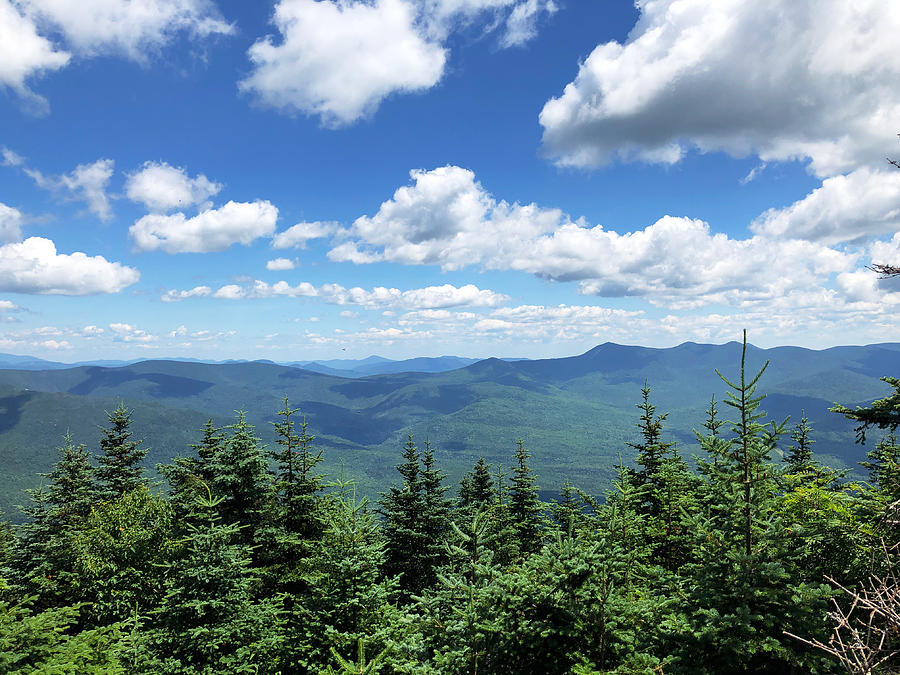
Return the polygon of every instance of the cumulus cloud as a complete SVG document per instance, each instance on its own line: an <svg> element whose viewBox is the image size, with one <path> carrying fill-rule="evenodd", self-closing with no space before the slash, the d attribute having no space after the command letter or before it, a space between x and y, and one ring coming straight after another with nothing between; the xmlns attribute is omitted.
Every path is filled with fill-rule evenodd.
<svg viewBox="0 0 900 675"><path fill-rule="evenodd" d="M270 35L258 41L247 51L254 68L250 76L239 84L242 90L254 93L263 103L285 111L318 115L327 126L340 126L372 113L386 96L394 92L413 92L433 87L441 77L446 57L444 49L438 44L422 37L416 30L414 5L404 0L377 0L373 3L349 1L281 0L276 4L274 22L281 35L279 44Z"/></svg>
<svg viewBox="0 0 900 675"><path fill-rule="evenodd" d="M498 201L476 182L473 172L449 165L432 171L412 171L413 185L399 188L374 216L357 218L348 234L352 238L328 252L332 260L363 263L381 260L409 264L436 264L447 270L475 264L487 269L519 270L554 281L579 281L582 294L612 297L641 295L651 302L685 309L715 303L738 304L772 297L791 289L823 282L834 274L848 271L858 259L855 254L835 250L814 242L797 240L779 241L761 236L739 239L712 232L708 223L690 218L666 216L642 229L624 234L572 220L560 210Z"/></svg>
<svg viewBox="0 0 900 675"><path fill-rule="evenodd" d="M821 186L802 199L785 208L768 210L751 224L752 231L772 237L788 237L815 240L829 245L896 232L900 227L900 171L862 168L848 174L825 179Z"/></svg>
<svg viewBox="0 0 900 675"><path fill-rule="evenodd" d="M247 52L254 69L240 84L241 90L253 94L263 103L288 113L301 113L319 117L324 125L334 127L345 125L372 114L384 99L392 94L424 91L436 85L442 77L448 56L445 42L451 32L480 21L487 31L505 26L500 46L519 45L534 36L538 17L556 10L553 0L278 0L273 21L279 33L278 39L270 35L257 41Z"/></svg>
<svg viewBox="0 0 900 675"><path fill-rule="evenodd" d="M277 233L273 238L272 243L272 247L276 249L299 248L305 248L308 241L312 239L327 237L337 231L338 227L337 223L331 222L326 222L314 221L312 222L302 222L295 225L282 232Z"/></svg>
<svg viewBox="0 0 900 675"><path fill-rule="evenodd" d="M158 337L144 330L127 323L110 323L109 328L113 335L114 341L125 342L147 343L156 341Z"/></svg>
<svg viewBox="0 0 900 675"><path fill-rule="evenodd" d="M160 297L163 302L173 302L189 298L198 297L204 297L212 294L212 290L210 286L201 285L191 289L178 291L176 290L169 290Z"/></svg>
<svg viewBox="0 0 900 675"><path fill-rule="evenodd" d="M355 221L350 232L358 241L348 241L331 250L328 255L332 260L362 263L381 260L411 264L439 264L448 271L491 258L507 257L540 234L553 231L569 220L559 209L542 209L533 204L524 206L495 200L476 180L473 171L454 166L446 166L429 171L415 170L410 173L414 185L399 188L390 200L384 202L373 217L363 216ZM370 250L360 249L360 244L365 244Z"/></svg>
<svg viewBox="0 0 900 675"><path fill-rule="evenodd" d="M31 237L20 243L12 243L0 246L0 291L32 294L91 295L106 293L115 293L139 280L140 274L136 269L114 262L110 262L101 256L89 256L81 252L66 254L58 253L52 240L39 237Z"/></svg>
<svg viewBox="0 0 900 675"><path fill-rule="evenodd" d="M287 258L276 258L266 262L266 268L271 271L283 271L290 270L295 268L295 261Z"/></svg>
<svg viewBox="0 0 900 675"><path fill-rule="evenodd" d="M137 171L128 175L126 181L126 196L133 201L142 203L152 211L163 212L178 208L184 209L197 204L203 203L222 189L222 185L212 181L202 174L191 179L184 168L174 167L165 162L154 162L148 161Z"/></svg>
<svg viewBox="0 0 900 675"><path fill-rule="evenodd" d="M24 219L21 212L0 202L0 242L12 242L20 240L22 235L21 228Z"/></svg>
<svg viewBox="0 0 900 675"><path fill-rule="evenodd" d="M59 50L47 39L39 35L36 27L30 19L22 15L10 0L0 0L0 87L8 87L18 94L35 112L42 113L48 110L47 101L27 88L27 80L48 71L57 70L69 64L70 56L67 52Z"/></svg>
<svg viewBox="0 0 900 675"><path fill-rule="evenodd" d="M160 249L169 253L202 252L221 251L237 243L248 245L258 238L270 236L274 231L279 210L268 201L258 200L250 203L241 203L230 201L218 209L207 209L190 218L180 212L171 215L149 214L139 219L129 230L139 250L148 251Z"/></svg>
<svg viewBox="0 0 900 675"><path fill-rule="evenodd" d="M892 120L900 119L900 64L896 57L896 40L900 30L900 8L896 3L870 0L848 3L843 0L787 2L783 0L647 0L638 3L642 16L624 44L613 41L598 45L579 68L577 76L558 98L547 101L540 115L545 150L565 166L598 166L618 157L668 163L679 160L687 150L724 151L737 156L756 154L764 161L809 159L813 173L823 178L881 161Z"/></svg>
<svg viewBox="0 0 900 675"><path fill-rule="evenodd" d="M81 54L89 56L104 53L120 54L139 62L144 62L181 31L197 38L203 38L217 34L231 34L234 28L222 19L215 5L208 0L154 0L150 2L134 2L130 0L85 0L75 3L64 0L20 0L19 5L39 24L61 33L67 45Z"/></svg>

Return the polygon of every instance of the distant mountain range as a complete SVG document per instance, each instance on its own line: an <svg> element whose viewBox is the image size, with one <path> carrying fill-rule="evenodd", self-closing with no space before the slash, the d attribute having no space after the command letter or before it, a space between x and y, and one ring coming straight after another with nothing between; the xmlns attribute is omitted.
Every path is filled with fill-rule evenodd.
<svg viewBox="0 0 900 675"><path fill-rule="evenodd" d="M48 470L57 457L56 449L68 428L76 442L96 448L106 411L121 401L134 409L134 430L149 448L149 466L186 452L208 418L223 426L234 420L234 411L243 408L264 443L273 443L271 424L284 396L305 415L332 472L343 462L346 474L359 479L362 492L376 496L396 479L394 468L408 433L421 443L430 438L440 464L453 483L483 455L489 462L510 465L516 439L521 437L532 452L539 486L551 493L566 479L596 495L608 486L620 455L628 462L631 453L625 443L636 439L637 404L643 382L648 382L659 413L668 412L663 433L688 456L699 451L693 429L701 428L711 396L722 402L725 388L714 369L734 377L739 368L740 344L710 345L686 343L667 350L605 343L579 356L557 359L507 361L493 358L477 361L455 357L395 361L379 358L278 364L259 361L208 363L186 360L159 360L100 365L68 365L0 354L0 509L23 501L21 490L38 484L37 473ZM889 393L880 376L900 373L900 343L815 350L790 347L748 350L750 369L772 361L759 386L768 396L763 405L773 419L809 417L815 432L815 450L832 464L853 468L865 452L854 443L852 424L826 410L834 403L865 404ZM720 415L727 418L731 410L720 404Z"/></svg>
<svg viewBox="0 0 900 675"><path fill-rule="evenodd" d="M442 372L468 366L480 359L451 356L431 357L421 357L402 360L393 360L373 355L362 360L342 359L335 359L320 361L307 361L286 363L267 360L225 360L221 361L185 358L156 359L188 363L221 364L259 362L303 368L315 372L346 377L362 377L368 375L409 372ZM50 361L31 356L24 356L0 353L0 369L39 370L57 370L83 366L118 367L134 364L144 359L126 360L99 360L68 363Z"/></svg>

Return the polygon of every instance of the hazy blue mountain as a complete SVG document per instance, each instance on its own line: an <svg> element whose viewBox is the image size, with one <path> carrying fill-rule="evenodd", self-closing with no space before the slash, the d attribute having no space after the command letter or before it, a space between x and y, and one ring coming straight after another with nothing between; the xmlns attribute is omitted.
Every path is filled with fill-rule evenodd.
<svg viewBox="0 0 900 675"><path fill-rule="evenodd" d="M480 457L509 466L516 439L521 437L533 453L534 465L543 490L557 489L565 478L597 494L607 486L619 456L631 457L625 442L636 438L637 404L644 381L649 383L659 412L669 412L665 432L688 456L699 450L693 430L701 427L710 398L723 399L725 387L715 371L737 378L740 344L710 345L687 343L665 350L605 343L579 356L557 359L511 361L488 359L443 372L397 372L363 376L345 369L343 377L269 362L208 363L167 360L142 361L117 367L87 366L40 370L0 369L0 509L22 500L19 489L37 484L36 472L48 471L66 428L77 441L96 448L105 411L122 401L135 409L135 427L150 449L148 465L169 460L197 440L206 418L225 426L242 407L265 443L273 442L271 423L284 395L302 410L332 470L343 460L348 474L359 479L363 492L372 495L389 487L404 439L411 432L420 443L430 438L442 467L454 481ZM798 418L805 411L815 430L816 450L832 463L853 467L865 451L853 443L853 425L826 410L834 403L864 404L889 393L880 376L900 373L900 345L887 344L816 351L792 347L749 350L749 368L755 371L768 359L771 363L759 386L771 419ZM373 367L403 363L369 359ZM727 418L730 409L720 404L721 415Z"/></svg>
<svg viewBox="0 0 900 675"><path fill-rule="evenodd" d="M434 373L457 369L476 363L479 359L452 356L430 357L423 357L400 360L390 360L375 355L361 360L344 360L340 359L321 361L287 363L319 373L350 377L362 377L370 375L411 372L425 372Z"/></svg>

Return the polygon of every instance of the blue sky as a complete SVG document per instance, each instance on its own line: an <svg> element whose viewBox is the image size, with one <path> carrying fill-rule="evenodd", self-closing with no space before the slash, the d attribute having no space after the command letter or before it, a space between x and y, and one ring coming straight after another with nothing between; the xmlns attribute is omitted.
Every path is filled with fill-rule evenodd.
<svg viewBox="0 0 900 675"><path fill-rule="evenodd" d="M61 360L179 356L292 360L370 355L557 356L578 353L605 341L656 346L735 340L746 326L754 344L820 347L897 340L900 286L867 270L868 263L900 261L900 174L884 158L900 155L900 67L896 58L900 5L881 1L713 0L283 0L263 2L188 0L0 0L0 351Z"/></svg>

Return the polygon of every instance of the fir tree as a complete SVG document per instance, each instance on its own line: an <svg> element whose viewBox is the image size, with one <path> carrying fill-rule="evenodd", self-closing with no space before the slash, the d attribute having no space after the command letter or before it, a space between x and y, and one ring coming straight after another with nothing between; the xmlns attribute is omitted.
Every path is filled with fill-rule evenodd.
<svg viewBox="0 0 900 675"><path fill-rule="evenodd" d="M98 459L99 466L96 472L98 483L98 497L102 500L112 500L144 484L144 471L142 463L148 449L140 447L142 442L132 440L131 419L133 412L120 403L112 412L107 412L109 427L102 430L103 436L100 441L101 454Z"/></svg>
<svg viewBox="0 0 900 675"><path fill-rule="evenodd" d="M236 525L238 538L245 544L258 544L260 536L273 510L274 495L272 474L269 470L264 451L251 425L247 423L244 411L239 411L237 421L228 427L231 432L218 452L213 455L209 462L212 492L219 498L216 503L225 525Z"/></svg>
<svg viewBox="0 0 900 675"><path fill-rule="evenodd" d="M673 443L666 443L662 441L663 421L667 418L668 413L656 416L656 406L650 403L650 389L646 382L641 389L642 401L637 406L641 412L640 420L636 425L640 431L641 441L637 443L630 442L626 444L636 450L637 454L635 461L642 468L635 472L636 484L638 488L649 487L645 492L646 505L645 510L651 516L658 516L661 510L657 490L660 486L653 481L660 475L660 468Z"/></svg>
<svg viewBox="0 0 900 675"><path fill-rule="evenodd" d="M40 489L29 491L32 505L24 510L29 519L21 528L21 539L17 551L14 577L41 598L41 605L70 605L81 598L81 580L74 570L74 538L83 527L95 498L94 471L84 445L75 446L68 432L60 449L60 459L50 473L41 475L47 482Z"/></svg>
<svg viewBox="0 0 900 675"><path fill-rule="evenodd" d="M389 577L398 576L401 589L405 597L420 593L427 583L430 575L428 547L429 543L424 521L425 507L419 453L410 434L402 455L404 461L396 467L401 477L400 485L392 486L388 492L383 494L380 504L380 512L384 517L384 531L386 540L385 575Z"/></svg>
<svg viewBox="0 0 900 675"><path fill-rule="evenodd" d="M207 497L198 499L188 525L188 535L183 541L181 555L165 568L166 588L160 605L150 613L150 626L145 632L144 644L149 653L146 671L164 673L273 673L278 670L275 658L281 647L280 617L277 599L252 600L252 588L254 583L248 548L235 542L239 525L223 523L220 514L223 498L215 498L207 491Z"/></svg>
<svg viewBox="0 0 900 675"><path fill-rule="evenodd" d="M801 414L801 419L791 432L791 437L793 444L789 446L785 458L788 473L795 474L807 473L814 470L816 466L812 456L812 446L815 442L811 435L812 429L804 410Z"/></svg>
<svg viewBox="0 0 900 675"><path fill-rule="evenodd" d="M494 497L493 481L490 474L490 467L482 456L470 471L461 479L458 506L464 510L478 510L490 505Z"/></svg>
<svg viewBox="0 0 900 675"><path fill-rule="evenodd" d="M448 487L442 484L446 475L435 466L435 457L430 442L426 439L425 450L422 456L422 466L421 477L423 508L422 519L422 528L426 537L427 547L425 565L423 572L423 587L433 585L436 580L436 571L446 560L445 545L445 537L450 525L450 500L445 497Z"/></svg>
<svg viewBox="0 0 900 675"><path fill-rule="evenodd" d="M276 442L281 448L270 455L276 463L276 480L275 485L279 499L279 524L286 532L296 536L299 541L312 541L320 536L323 526L320 510L320 495L324 475L314 473L315 467L322 459L321 452L313 453L310 448L315 437L308 433L308 422L301 422L299 435L296 431L293 417L300 409L290 407L289 400L284 397L284 408L277 414L282 418L273 424L276 434Z"/></svg>
<svg viewBox="0 0 900 675"><path fill-rule="evenodd" d="M523 442L520 438L517 442L516 455L516 465L513 471L512 484L509 491L509 510L511 523L515 533L520 553L525 556L539 550L542 542L543 532L542 514L543 508L538 496L538 492L533 472L528 463L530 455Z"/></svg>

